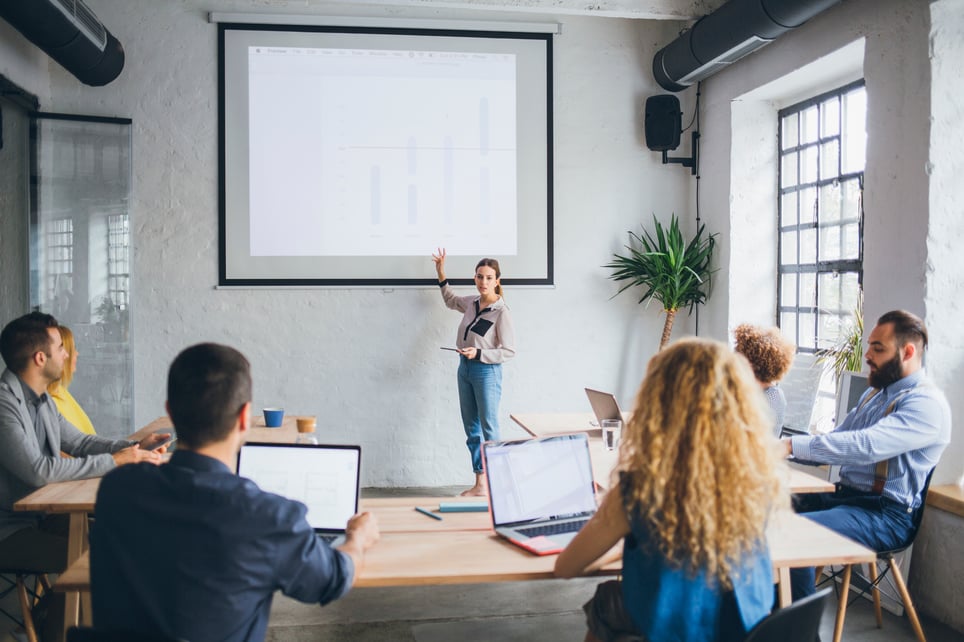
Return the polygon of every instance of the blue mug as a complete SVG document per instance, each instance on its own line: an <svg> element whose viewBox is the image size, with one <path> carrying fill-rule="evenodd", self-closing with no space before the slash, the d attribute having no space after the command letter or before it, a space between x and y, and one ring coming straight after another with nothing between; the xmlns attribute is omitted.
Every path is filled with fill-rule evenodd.
<svg viewBox="0 0 964 642"><path fill-rule="evenodd" d="M282 425L284 414L284 408L264 408L263 413L266 427L276 428Z"/></svg>

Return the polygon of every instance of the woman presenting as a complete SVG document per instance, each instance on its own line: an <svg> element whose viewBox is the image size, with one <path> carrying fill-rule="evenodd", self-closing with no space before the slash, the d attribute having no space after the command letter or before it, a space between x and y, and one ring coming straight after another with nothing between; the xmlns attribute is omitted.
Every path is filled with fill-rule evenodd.
<svg viewBox="0 0 964 642"><path fill-rule="evenodd" d="M501 273L497 259L482 258L475 268L475 284L479 294L470 296L458 296L447 282L444 269L446 254L444 248L431 256L435 264L442 296L447 307L463 313L455 343L459 353L458 390L462 420L475 476L475 485L461 494L465 496L484 496L487 492L481 457L481 442L499 439L498 415L502 384L502 363L515 355L515 338L509 310L502 298L500 281Z"/></svg>

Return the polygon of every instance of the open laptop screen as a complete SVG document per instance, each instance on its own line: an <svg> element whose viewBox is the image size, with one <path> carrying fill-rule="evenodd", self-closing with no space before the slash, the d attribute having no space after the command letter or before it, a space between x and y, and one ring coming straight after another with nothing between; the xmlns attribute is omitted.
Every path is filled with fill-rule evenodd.
<svg viewBox="0 0 964 642"><path fill-rule="evenodd" d="M525 440L485 443L484 447L493 522L497 527L537 520L555 519L590 514L596 510L591 463L587 434L580 433Z"/></svg>
<svg viewBox="0 0 964 642"><path fill-rule="evenodd" d="M292 444L269 444L247 443L242 446L238 456L238 475L254 481L262 490L273 493L304 503L307 507L307 522L316 530L344 530L348 521L358 510L360 447Z"/></svg>

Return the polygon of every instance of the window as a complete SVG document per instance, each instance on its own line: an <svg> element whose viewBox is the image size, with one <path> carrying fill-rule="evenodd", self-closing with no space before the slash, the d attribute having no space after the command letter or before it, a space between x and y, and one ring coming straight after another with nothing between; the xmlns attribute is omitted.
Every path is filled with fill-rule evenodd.
<svg viewBox="0 0 964 642"><path fill-rule="evenodd" d="M834 344L857 308L862 282L862 194L866 144L866 91L862 80L779 111L778 270L778 321L783 332L796 342L799 352L811 353Z"/></svg>
<svg viewBox="0 0 964 642"><path fill-rule="evenodd" d="M46 230L45 237L46 241L45 246L46 290L50 301L59 301L71 295L73 290L73 261L74 237L73 220L69 218L51 220ZM61 305L66 309L66 303Z"/></svg>
<svg viewBox="0 0 964 642"><path fill-rule="evenodd" d="M129 268L129 218L127 213L108 215L108 297L117 310L126 310L128 306L130 269Z"/></svg>

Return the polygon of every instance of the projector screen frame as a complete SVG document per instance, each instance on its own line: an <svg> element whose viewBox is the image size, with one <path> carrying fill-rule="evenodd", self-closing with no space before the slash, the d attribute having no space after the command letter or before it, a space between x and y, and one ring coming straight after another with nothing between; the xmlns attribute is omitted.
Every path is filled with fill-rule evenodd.
<svg viewBox="0 0 964 642"><path fill-rule="evenodd" d="M540 220L538 232L523 239L521 220L528 214L521 206L518 212L519 255L525 251L524 243L535 243L539 254L544 254L544 265L539 260L538 273L520 275L513 272L512 257L490 254L502 262L505 285L554 286L553 213L553 85L552 33L520 31L497 31L450 28L377 27L363 26L241 23L220 22L218 26L218 165L219 169L218 202L219 211L218 230L219 269L218 287L262 288L267 287L336 287L378 287L433 286L438 282L432 275L432 266L427 255L405 255L396 258L402 261L425 261L427 278L396 278L391 276L361 277L322 273L310 276L238 276L233 274L228 249L229 220L228 199L226 120L225 37L230 31L252 31L313 32L344 34L380 34L409 36L502 39L540 41L544 44L545 66L545 159L544 230ZM450 256L446 270L453 275L471 275L479 256ZM473 278L449 278L454 285L473 285ZM251 224L249 211L244 218L244 223Z"/></svg>

